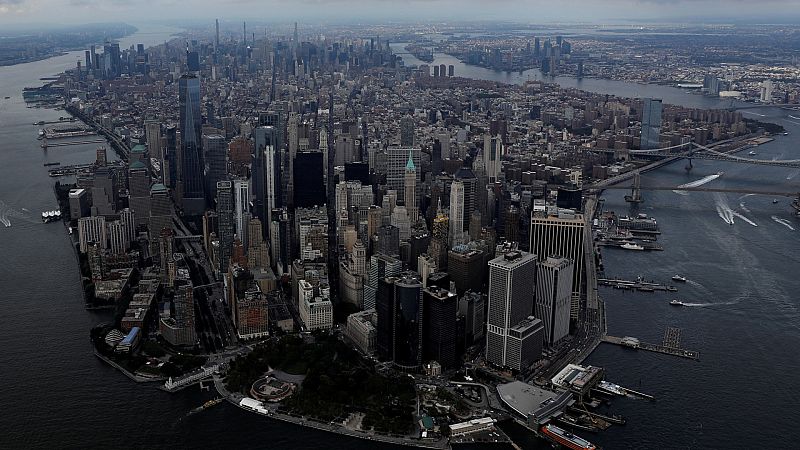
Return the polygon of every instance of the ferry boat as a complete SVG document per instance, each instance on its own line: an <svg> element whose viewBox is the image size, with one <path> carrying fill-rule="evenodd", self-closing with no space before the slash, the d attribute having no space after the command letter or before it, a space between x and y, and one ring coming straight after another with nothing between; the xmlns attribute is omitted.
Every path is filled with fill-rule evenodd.
<svg viewBox="0 0 800 450"><path fill-rule="evenodd" d="M570 449L575 450L596 450L596 446L588 441L556 426L548 424L541 428L541 433L553 441Z"/></svg>
<svg viewBox="0 0 800 450"><path fill-rule="evenodd" d="M674 299L670 301L670 305L675 306L683 306L685 305L683 302L676 299Z"/></svg>
<svg viewBox="0 0 800 450"><path fill-rule="evenodd" d="M632 243L633 242L628 242L621 245L620 248L627 250L632 250L643 251L644 247L638 244Z"/></svg>
<svg viewBox="0 0 800 450"><path fill-rule="evenodd" d="M688 280L684 277L682 276L675 274L677 275L672 276L672 280L681 282L685 282Z"/></svg>
<svg viewBox="0 0 800 450"><path fill-rule="evenodd" d="M61 219L61 211L59 210L53 210L51 211L45 211L41 213L43 223L47 223L55 221Z"/></svg>
<svg viewBox="0 0 800 450"><path fill-rule="evenodd" d="M601 381L598 385L598 388L604 391L606 391L616 395L623 396L627 395L625 389L620 386L616 384L605 381Z"/></svg>

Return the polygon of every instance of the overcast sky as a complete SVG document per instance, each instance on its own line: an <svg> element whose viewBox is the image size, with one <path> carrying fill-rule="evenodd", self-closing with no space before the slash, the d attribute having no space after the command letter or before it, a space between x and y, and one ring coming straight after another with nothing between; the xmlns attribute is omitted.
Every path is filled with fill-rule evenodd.
<svg viewBox="0 0 800 450"><path fill-rule="evenodd" d="M10 24L33 23L67 23L71 24L110 21L140 22L145 20L202 19L221 18L229 20L250 19L283 21L366 20L500 20L511 19L515 21L537 23L560 21L609 23L629 21L680 21L687 20L700 21L792 22L800 17L800 0L507 0L295 0L287 1L265 0L0 0L0 23Z"/></svg>

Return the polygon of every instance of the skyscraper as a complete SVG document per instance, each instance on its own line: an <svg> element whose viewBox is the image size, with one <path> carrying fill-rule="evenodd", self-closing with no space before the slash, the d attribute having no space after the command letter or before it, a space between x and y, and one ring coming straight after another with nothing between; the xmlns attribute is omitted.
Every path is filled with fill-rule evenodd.
<svg viewBox="0 0 800 450"><path fill-rule="evenodd" d="M205 180L207 184L207 188L206 192L210 200L216 198L216 188L217 182L225 180L227 176L227 144L223 135L216 134L202 136L205 166Z"/></svg>
<svg viewBox="0 0 800 450"><path fill-rule="evenodd" d="M662 99L657 99L645 98L643 101L643 107L642 112L640 149L655 149L659 148L660 129L662 118Z"/></svg>
<svg viewBox="0 0 800 450"><path fill-rule="evenodd" d="M398 276L380 279L376 303L376 309L378 317L378 350L381 358L391 361L400 369L412 372L418 371L422 365L423 317L422 285L418 274L414 272L404 272Z"/></svg>
<svg viewBox="0 0 800 450"><path fill-rule="evenodd" d="M455 293L443 288L432 286L423 290L423 361L436 360L445 369L455 366L458 359L457 346L457 326L458 298Z"/></svg>
<svg viewBox="0 0 800 450"><path fill-rule="evenodd" d="M491 136L488 134L484 136L483 160L485 165L485 173L489 184L498 181L501 171L501 159L505 150L500 136Z"/></svg>
<svg viewBox="0 0 800 450"><path fill-rule="evenodd" d="M574 211L555 208L545 214L534 212L531 219L530 244L529 250L544 259L551 256L558 256L570 259L573 263L572 294L570 318L574 319L578 317L584 259L584 237L585 223L583 215L574 213Z"/></svg>
<svg viewBox="0 0 800 450"><path fill-rule="evenodd" d="M281 177L280 148L276 129L271 126L262 126L255 129L255 151L252 164L253 202L253 214L260 219L266 228L272 222L272 210L281 206Z"/></svg>
<svg viewBox="0 0 800 450"><path fill-rule="evenodd" d="M416 168L414 164L411 152L409 152L409 157L406 166L404 180L404 192L405 204L408 215L409 221L412 225L417 223L418 217L418 207L416 191Z"/></svg>
<svg viewBox="0 0 800 450"><path fill-rule="evenodd" d="M363 308L364 310L376 308L376 296L379 280L388 277L399 275L402 267L402 262L393 257L378 253L371 257L369 263L369 272L368 281L364 288L364 303Z"/></svg>
<svg viewBox="0 0 800 450"><path fill-rule="evenodd" d="M405 202L404 194L405 174L410 154L413 163L415 167L421 167L421 150L418 148L409 148L389 148L386 150L388 163L387 168L387 189L396 191L398 196L397 200ZM421 185L421 171L416 171L416 193L418 197L420 195L418 190Z"/></svg>
<svg viewBox="0 0 800 450"><path fill-rule="evenodd" d="M457 245L464 243L463 235L464 231L464 183L460 180L454 180L451 185L450 198L450 207L449 222L450 226L449 237L449 244L451 248Z"/></svg>
<svg viewBox="0 0 800 450"><path fill-rule="evenodd" d="M400 121L400 145L403 147L414 147L414 138L415 126L414 119L411 115L407 115L402 117Z"/></svg>
<svg viewBox="0 0 800 450"><path fill-rule="evenodd" d="M159 161L160 165L159 181L164 183L164 172L166 167L165 162L165 155L161 145L162 143L161 123L155 120L149 120L145 122L145 135L147 143L148 151L151 157L155 158Z"/></svg>
<svg viewBox="0 0 800 450"><path fill-rule="evenodd" d="M162 234L164 229L172 230L172 201L169 195L169 190L162 183L155 183L150 190L150 203L151 205L148 226L149 233L151 254L160 256L159 245L159 238Z"/></svg>
<svg viewBox="0 0 800 450"><path fill-rule="evenodd" d="M149 196L150 190L150 177L149 172L145 165L140 161L136 161L129 166L129 207L134 211L136 219L137 225L146 224L150 213L150 200Z"/></svg>
<svg viewBox="0 0 800 450"><path fill-rule="evenodd" d="M548 257L546 260L538 263L537 270L535 316L543 321L544 331L544 342L548 345L553 345L569 334L569 329L573 263L569 259L563 258Z"/></svg>
<svg viewBox="0 0 800 450"><path fill-rule="evenodd" d="M509 351L510 344L509 340L511 329L519 324L532 314L533 308L535 285L536 255L514 250L494 259L489 262L489 301L487 326L486 359L490 363L500 367L512 367Z"/></svg>
<svg viewBox="0 0 800 450"><path fill-rule="evenodd" d="M309 151L305 152L298 152L295 157L293 166L294 174L294 179L299 180L294 187L294 207L306 207L321 206L326 204L326 191L323 182L323 156L321 152L317 151Z"/></svg>
<svg viewBox="0 0 800 450"><path fill-rule="evenodd" d="M198 215L204 211L205 205L201 150L201 137L202 119L200 107L200 82L198 76L186 74L179 79L179 99L180 111L179 124L181 136L181 191L182 207L185 213L191 215Z"/></svg>
<svg viewBox="0 0 800 450"><path fill-rule="evenodd" d="M249 248L249 224L251 216L249 209L250 198L249 183L246 179L237 179L233 181L234 191L234 215L235 233L240 239L245 248ZM261 231L259 228L258 235L254 237L258 240L262 239Z"/></svg>
<svg viewBox="0 0 800 450"><path fill-rule="evenodd" d="M235 228L234 223L233 189L231 181L221 181L217 183L217 202L216 209L218 220L218 235L220 243L219 269L220 273L227 273L232 249Z"/></svg>

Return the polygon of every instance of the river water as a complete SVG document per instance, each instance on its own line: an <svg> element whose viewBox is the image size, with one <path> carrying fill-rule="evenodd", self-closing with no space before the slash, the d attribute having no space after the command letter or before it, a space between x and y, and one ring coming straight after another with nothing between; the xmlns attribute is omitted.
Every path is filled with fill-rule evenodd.
<svg viewBox="0 0 800 450"><path fill-rule="evenodd" d="M608 311L609 333L659 343L666 325L683 329L683 346L702 352L699 362L602 345L586 362L607 368L609 380L657 396L657 403L623 399L614 401L614 411L629 417L628 425L586 437L608 448L752 448L784 445L794 427L795 407L800 401L794 385L800 365L795 349L800 347L800 326L797 300L800 222L791 216L785 198L773 205L770 198L694 193L648 192L641 211L656 216L661 224L664 252L636 254L608 249L604 254L607 275L626 277L639 275L665 282L677 272L690 279L675 295L621 293L603 289ZM93 356L87 331L108 316L84 310L75 258L63 226L40 223L39 212L56 206L45 162L77 163L93 161L95 144L40 150L33 121L57 119L64 112L26 107L21 97L22 87L38 85L38 79L74 66L84 53L76 52L47 60L0 68L0 218L10 220L12 227L0 227L0 301L1 397L6 408L0 423L0 448L85 448L89 447L180 448L397 448L263 419L226 404L186 418L186 413L210 396L192 389L175 396L132 382ZM688 176L680 162L643 176L643 184L681 184L723 170L724 175L708 185L798 191L798 170L697 161ZM721 102L671 88L598 80L577 80L560 77L556 81L578 88L617 95L662 97L666 102L699 107L719 107ZM792 134L758 148L760 158L800 158L796 145L800 124L778 108L757 112L787 127ZM455 64L457 75L511 82L523 82L527 75L505 74L474 67L437 55L436 63ZM162 27L140 27L139 33L122 40L122 47L141 42L151 46L165 41L175 30ZM626 210L620 191L606 191L605 209ZM754 226L736 216L731 226L721 218L716 205L729 207L758 225ZM673 296L697 305L681 308L666 305Z"/></svg>

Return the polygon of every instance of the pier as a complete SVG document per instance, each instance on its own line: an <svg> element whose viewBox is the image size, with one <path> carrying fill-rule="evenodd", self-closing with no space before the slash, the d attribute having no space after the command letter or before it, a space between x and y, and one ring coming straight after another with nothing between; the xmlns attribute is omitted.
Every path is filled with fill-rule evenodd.
<svg viewBox="0 0 800 450"><path fill-rule="evenodd" d="M637 338L631 337L620 337L605 335L601 338L601 342L617 345L634 349L638 349L675 356L696 360L699 360L699 352L680 348L680 329L671 327L668 327L665 332L664 342L661 345L643 342Z"/></svg>
<svg viewBox="0 0 800 450"><path fill-rule="evenodd" d="M105 139L97 138L95 139L76 141L61 142L53 143L48 143L45 139L41 145L41 148L46 149L52 147L58 147L89 144L106 143Z"/></svg>

